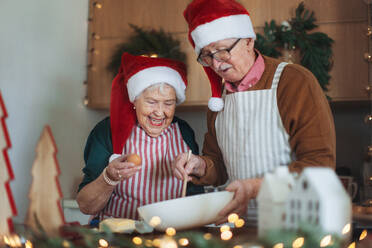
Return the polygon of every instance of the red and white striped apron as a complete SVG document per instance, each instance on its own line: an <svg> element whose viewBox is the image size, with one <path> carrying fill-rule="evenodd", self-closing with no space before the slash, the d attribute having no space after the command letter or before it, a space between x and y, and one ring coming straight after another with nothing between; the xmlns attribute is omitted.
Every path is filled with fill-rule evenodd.
<svg viewBox="0 0 372 248"><path fill-rule="evenodd" d="M147 135L145 131L138 126L135 126L123 149L123 154L135 153L140 155L142 159L142 169L132 177L119 183L114 190L107 205L100 213L100 220L111 217L120 218L138 219L137 208L143 205L176 198L180 197L182 193L182 180L177 179L173 174L171 168L171 163L178 154L187 152L189 149L187 145L184 141L181 134L180 129L177 123L173 123L159 136L154 138Z"/></svg>

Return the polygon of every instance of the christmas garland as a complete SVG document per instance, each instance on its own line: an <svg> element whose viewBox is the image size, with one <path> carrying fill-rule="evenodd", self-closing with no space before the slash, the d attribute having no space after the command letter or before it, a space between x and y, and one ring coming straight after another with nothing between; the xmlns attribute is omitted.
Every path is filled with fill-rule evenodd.
<svg viewBox="0 0 372 248"><path fill-rule="evenodd" d="M16 233L9 237L19 241L19 245L13 242L14 246L10 247L24 247L51 248L64 247L68 248L83 247L89 248L104 247L152 248L177 247L200 248L208 248L212 247L217 248L248 247L292 247L313 248L320 247L339 248L351 243L350 245L358 243L361 245L369 242L360 237L353 242L346 239L342 240L339 236L323 232L319 227L315 225L301 224L299 230L272 230L267 232L265 236L257 240L244 240L241 236L238 241L234 239L232 233L229 239L221 240L217 234L206 233L199 231L185 231L172 235L157 233L141 235L140 233L134 234L115 233L111 232L109 228L104 226L103 232L98 232L97 229L93 229L82 227L71 227L63 228L64 236L49 236L39 224L39 230L35 232L27 227L22 230L16 230ZM235 232L235 228L230 231Z"/></svg>
<svg viewBox="0 0 372 248"><path fill-rule="evenodd" d="M296 9L295 17L279 25L273 20L269 23L266 22L264 28L264 34L257 34L257 38L255 44L256 48L263 54L268 56L278 58L281 54L280 49L299 49L301 59L300 63L314 74L322 88L326 93L330 78L329 72L332 66L332 46L333 40L325 34L320 32L310 32L318 26L315 23L316 19L313 11L306 10L303 2L302 1Z"/></svg>
<svg viewBox="0 0 372 248"><path fill-rule="evenodd" d="M153 56L174 59L185 63L186 59L186 54L180 50L180 43L177 39L173 38L171 34L166 32L162 30L153 30L155 29L146 30L132 24L129 24L134 32L127 41L119 45L115 50L113 54L110 62L107 67L108 70L113 73L116 74L121 63L121 56L123 52L127 52L133 55L138 55Z"/></svg>

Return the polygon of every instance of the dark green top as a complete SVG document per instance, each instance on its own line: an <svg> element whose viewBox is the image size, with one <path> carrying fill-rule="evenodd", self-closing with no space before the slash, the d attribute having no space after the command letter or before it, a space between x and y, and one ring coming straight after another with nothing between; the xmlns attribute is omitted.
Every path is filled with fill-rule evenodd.
<svg viewBox="0 0 372 248"><path fill-rule="evenodd" d="M96 179L102 172L104 168L108 165L109 161L109 157L113 154L113 150L111 136L110 122L110 118L106 117L95 126L89 135L86 144L84 152L84 156L85 166L83 169L84 177L81 183L80 183L78 191L80 191L83 187ZM195 140L195 136L194 132L187 122L175 116L172 123L177 122L179 126L183 139L192 151L193 154L198 155L199 153L199 149L197 144ZM190 195L204 192L203 191L203 187L199 186L193 185L189 182L187 189L187 194Z"/></svg>

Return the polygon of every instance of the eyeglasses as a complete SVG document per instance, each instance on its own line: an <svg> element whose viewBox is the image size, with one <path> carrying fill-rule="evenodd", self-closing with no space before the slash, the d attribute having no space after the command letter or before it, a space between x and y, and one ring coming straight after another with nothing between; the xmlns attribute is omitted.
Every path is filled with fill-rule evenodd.
<svg viewBox="0 0 372 248"><path fill-rule="evenodd" d="M218 50L213 53L208 54L204 54L200 53L197 59L197 62L206 67L208 67L212 64L213 60L214 59L221 62L229 60L231 57L231 51L237 44L241 39L242 38L240 38L236 40L229 48Z"/></svg>

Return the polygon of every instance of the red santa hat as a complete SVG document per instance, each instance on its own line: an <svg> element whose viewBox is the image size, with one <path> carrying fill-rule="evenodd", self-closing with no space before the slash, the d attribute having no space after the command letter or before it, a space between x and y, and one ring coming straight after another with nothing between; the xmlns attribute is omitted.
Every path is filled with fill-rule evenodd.
<svg viewBox="0 0 372 248"><path fill-rule="evenodd" d="M110 161L122 154L123 147L133 128L137 121L136 114L133 103L136 97L140 95L146 88L159 83L166 83L172 86L176 92L177 100L177 104L182 103L185 99L185 90L187 85L186 72L186 67L183 63L164 58L153 58L141 56L135 56L128 53L123 53L121 60L121 65L118 73L112 83L110 113L110 120L113 149L114 154L111 156Z"/></svg>
<svg viewBox="0 0 372 248"><path fill-rule="evenodd" d="M189 26L189 39L194 48L198 56L202 48L214 42L231 38L251 38L255 39L256 37L248 11L240 4L233 0L194 0L189 4L184 12L184 16ZM208 107L213 111L219 111L223 109L223 100L221 99L222 89L222 80L210 67L203 67L210 81L212 94L212 98L209 100Z"/></svg>

